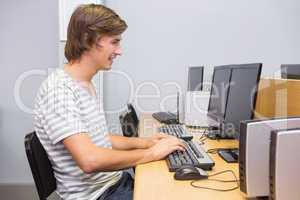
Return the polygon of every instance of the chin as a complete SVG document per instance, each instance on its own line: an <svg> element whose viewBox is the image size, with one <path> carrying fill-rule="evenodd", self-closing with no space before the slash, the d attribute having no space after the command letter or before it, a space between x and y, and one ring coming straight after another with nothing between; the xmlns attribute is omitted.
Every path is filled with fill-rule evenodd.
<svg viewBox="0 0 300 200"><path fill-rule="evenodd" d="M113 65L108 65L104 67L103 70L107 70L105 71L110 70L111 70L112 66Z"/></svg>
<svg viewBox="0 0 300 200"><path fill-rule="evenodd" d="M111 69L111 64L106 64L108 65L103 65L97 69L100 71L106 71Z"/></svg>

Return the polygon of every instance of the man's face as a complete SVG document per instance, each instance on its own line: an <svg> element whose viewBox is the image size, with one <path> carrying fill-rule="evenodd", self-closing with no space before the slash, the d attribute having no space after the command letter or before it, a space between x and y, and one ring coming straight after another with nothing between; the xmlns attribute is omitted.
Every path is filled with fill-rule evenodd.
<svg viewBox="0 0 300 200"><path fill-rule="evenodd" d="M118 36L104 36L99 39L96 44L95 47L91 52L92 56L97 64L98 68L98 70L107 70L111 69L111 65L113 64L113 60L118 56L122 54L122 52L120 44L121 39L121 35L116 35Z"/></svg>

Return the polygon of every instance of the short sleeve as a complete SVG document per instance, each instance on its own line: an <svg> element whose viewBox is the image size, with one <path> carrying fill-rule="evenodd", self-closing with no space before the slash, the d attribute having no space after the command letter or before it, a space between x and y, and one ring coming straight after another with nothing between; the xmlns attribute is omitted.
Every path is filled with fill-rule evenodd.
<svg viewBox="0 0 300 200"><path fill-rule="evenodd" d="M78 105L78 102L74 93L72 90L66 87L56 87L49 90L43 99L41 107L43 117L42 123L45 130L52 143L55 144L61 141L67 137L77 133L87 132L87 129L83 119L82 119Z"/></svg>

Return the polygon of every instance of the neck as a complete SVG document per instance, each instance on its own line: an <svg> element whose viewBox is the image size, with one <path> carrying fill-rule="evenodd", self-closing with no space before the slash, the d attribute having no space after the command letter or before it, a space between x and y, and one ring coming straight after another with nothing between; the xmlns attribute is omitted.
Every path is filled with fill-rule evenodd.
<svg viewBox="0 0 300 200"><path fill-rule="evenodd" d="M72 77L72 79L79 81L85 81L90 82L95 74L98 72L97 67L94 62L93 63L91 59L86 59L83 55L81 59L70 62L64 66L64 70Z"/></svg>

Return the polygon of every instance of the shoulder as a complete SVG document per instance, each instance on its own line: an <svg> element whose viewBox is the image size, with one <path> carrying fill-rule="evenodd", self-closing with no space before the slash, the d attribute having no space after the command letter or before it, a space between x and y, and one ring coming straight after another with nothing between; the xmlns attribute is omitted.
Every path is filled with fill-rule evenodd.
<svg viewBox="0 0 300 200"><path fill-rule="evenodd" d="M76 92L77 88L75 83L74 85L74 81L63 71L63 69L58 68L60 69L56 69L46 78L48 79L44 80L40 87L37 95L37 99L41 99L48 98L54 95L55 93L55 96L62 94L72 96L76 97Z"/></svg>

